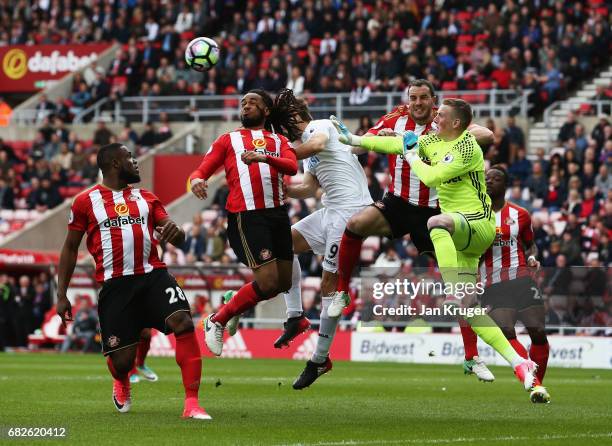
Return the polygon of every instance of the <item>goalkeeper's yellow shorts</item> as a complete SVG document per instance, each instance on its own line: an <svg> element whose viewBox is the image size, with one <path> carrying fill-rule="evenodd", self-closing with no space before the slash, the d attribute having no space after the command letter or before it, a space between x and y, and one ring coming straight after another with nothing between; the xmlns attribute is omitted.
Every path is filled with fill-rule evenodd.
<svg viewBox="0 0 612 446"><path fill-rule="evenodd" d="M467 269L475 274L477 272L480 258L492 244L496 234L495 216L493 213L489 219L482 218L470 219L470 215L456 212L446 214L453 218L455 229L452 235L453 242L457 250L457 255L458 267Z"/></svg>

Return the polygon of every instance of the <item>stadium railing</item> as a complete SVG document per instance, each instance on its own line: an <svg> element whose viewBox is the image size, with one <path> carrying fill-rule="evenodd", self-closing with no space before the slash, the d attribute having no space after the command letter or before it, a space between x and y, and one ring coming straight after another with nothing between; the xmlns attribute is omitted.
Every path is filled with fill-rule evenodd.
<svg viewBox="0 0 612 446"><path fill-rule="evenodd" d="M568 112L576 112L583 116L589 116L593 117L601 115L605 115L610 116L612 109L612 100L597 100L580 98L572 101L556 101L546 108L543 115L543 119L547 130L545 144L548 151L552 149L558 135L558 127L565 121Z"/></svg>
<svg viewBox="0 0 612 446"><path fill-rule="evenodd" d="M104 98L84 110L75 117L74 122L78 123L101 119L112 122L142 122L155 121L161 112L166 113L171 121L199 121L204 118L212 119L238 120L240 95L205 95L203 96L137 96L125 97L111 104L109 98ZM366 102L359 104L350 103L351 93L306 94L310 109L316 119L334 114L340 118L357 118L365 113L378 116L390 112L396 105L407 101L403 92L372 93ZM437 94L439 102L448 97L461 98L471 103L476 118L485 117L505 117L511 114L519 114L525 117L532 106L528 101L530 90L519 91L511 90L461 90L457 91L441 91Z"/></svg>

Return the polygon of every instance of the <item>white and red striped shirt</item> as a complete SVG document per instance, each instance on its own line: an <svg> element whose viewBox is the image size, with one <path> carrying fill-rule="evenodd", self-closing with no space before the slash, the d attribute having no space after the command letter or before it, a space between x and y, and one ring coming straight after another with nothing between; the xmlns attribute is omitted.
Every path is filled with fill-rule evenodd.
<svg viewBox="0 0 612 446"><path fill-rule="evenodd" d="M480 268L481 281L487 286L504 281L526 276L530 274L525 255L525 245L529 245L534 239L530 215L527 210L507 201L503 208L495 213L496 221L496 235L492 245L484 254Z"/></svg>
<svg viewBox="0 0 612 446"><path fill-rule="evenodd" d="M284 136L272 133L264 129L239 129L222 135L214 141L204 158L201 164L191 175L191 179L207 179L223 165L225 169L229 192L226 208L229 212L235 213L249 210L273 208L283 205L283 193L282 188L283 174L294 175L297 171L297 162L294 150ZM246 151L254 151L267 155L267 162L246 164L241 160L241 154Z"/></svg>
<svg viewBox="0 0 612 446"><path fill-rule="evenodd" d="M115 191L99 184L76 196L71 207L68 229L87 233L87 248L94 258L96 266L96 280L100 282L119 277L149 273L154 269L167 267L159 258L156 249L158 242L154 236L154 229L159 222L169 216L160 201L153 193L143 189L128 187L120 191Z"/></svg>
<svg viewBox="0 0 612 446"><path fill-rule="evenodd" d="M418 206L436 208L438 207L438 199L436 190L428 188L411 169L409 163L405 161L404 157L400 155L388 155L389 169L391 179L387 191L407 201L411 204ZM409 114L407 106L403 105L396 108L390 113L381 117L377 123L367 132L376 135L381 130L387 128L393 129L397 133L402 133L409 130L414 132L418 137L422 134L427 134L434 126L433 121L425 125L420 125L415 122Z"/></svg>

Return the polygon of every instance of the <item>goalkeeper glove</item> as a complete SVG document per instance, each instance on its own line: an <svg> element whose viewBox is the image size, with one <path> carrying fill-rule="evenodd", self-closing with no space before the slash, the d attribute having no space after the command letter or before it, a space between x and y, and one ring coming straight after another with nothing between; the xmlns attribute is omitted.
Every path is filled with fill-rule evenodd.
<svg viewBox="0 0 612 446"><path fill-rule="evenodd" d="M403 135L404 157L406 161L410 163L413 159L418 158L418 138L416 134L412 131L405 131Z"/></svg>
<svg viewBox="0 0 612 446"><path fill-rule="evenodd" d="M360 146L361 137L353 134L349 131L345 124L340 121L333 115L331 115L330 120L338 132L339 134L339 140L341 143L353 146Z"/></svg>

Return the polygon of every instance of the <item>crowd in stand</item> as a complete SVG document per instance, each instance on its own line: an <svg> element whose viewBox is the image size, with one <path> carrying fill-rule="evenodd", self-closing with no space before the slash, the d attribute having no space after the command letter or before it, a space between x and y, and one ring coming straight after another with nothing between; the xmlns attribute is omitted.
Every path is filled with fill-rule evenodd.
<svg viewBox="0 0 612 446"><path fill-rule="evenodd" d="M108 71L94 66L75 78L71 95L52 104L65 121L107 95L114 101L125 95L206 95L244 92L254 87L274 92L288 85L297 94L351 92L351 104L366 104L372 91L402 91L410 79L427 77L438 89L532 89L531 99L536 113L609 61L610 49L609 5L602 0L587 2L516 2L512 0L489 2L440 2L385 0L356 1L302 1L279 0L222 2L210 0L171 2L152 0L110 1L21 1L13 8L10 1L0 1L0 45L118 41L121 45ZM214 69L203 75L186 67L183 55L187 43L195 36L214 36L222 45L221 61ZM611 98L612 90L604 86L597 96Z"/></svg>
<svg viewBox="0 0 612 446"><path fill-rule="evenodd" d="M43 212L62 203L65 198L72 196L81 189L97 182L99 173L96 158L98 148L112 142L123 142L139 156L154 146L170 138L172 133L166 117L162 114L160 124L148 123L140 136L128 122L116 136L102 121L98 123L91 140L83 140L72 130L68 129L60 115L53 113L44 117L32 143L20 144L4 142L0 137L0 209L28 209Z"/></svg>
<svg viewBox="0 0 612 446"><path fill-rule="evenodd" d="M41 326L46 312L52 307L52 301L50 291L50 280L47 273L43 272L37 275L22 274L16 278L0 272L0 352L4 351L5 346L27 347L28 343L28 335Z"/></svg>
<svg viewBox="0 0 612 446"><path fill-rule="evenodd" d="M402 91L410 79L425 77L439 89L530 89L534 114L609 63L610 45L609 3L602 1L580 2L450 1L431 3L419 1L223 1L167 2L140 0L118 1L19 1L0 0L0 45L118 41L122 45L107 71L95 65L75 75L71 95L51 102L44 95L36 107L40 128L31 147L21 150L0 141L0 207L4 209L25 208L43 210L57 206L72 187L79 189L96 181L95 153L99 146L116 140L139 152L171 136L168 116L161 112L157 129L151 123L139 137L129 124L116 136L101 121L92 141L83 141L64 124L100 98L109 96L111 103L127 95L205 95L239 93L258 87L273 92L289 85L297 94L351 92L351 104L367 104L373 91ZM609 266L612 262L612 128L609 117L602 116L593 128L585 128L572 113L558 135L558 149L549 155L537 148L537 160L528 160L525 151L525 136L512 117L502 126L486 123L496 136L493 146L484 149L488 164L505 163L513 179L507 197L531 212L540 261L556 273L543 277L542 287L548 295L567 288L566 266ZM235 260L225 238L227 186L219 188L213 204L219 215L205 225L199 213L188 226L188 237L182 249L166 249L163 258L170 266L200 262L227 264ZM221 60L214 69L204 74L186 68L182 52L190 39L200 35L214 36L222 46ZM431 261L418 256L408 237L391 243L383 240L374 260L378 265L427 266ZM387 158L371 154L361 157L373 199L380 198L386 185ZM297 221L316 209L318 201L292 200L291 219ZM592 316L581 302L557 319L576 323ZM321 262L315 255L299 256L305 275L321 275ZM612 99L612 88L601 85L596 91L596 99ZM363 116L358 133L366 132L375 116ZM553 308L548 318L554 320Z"/></svg>

